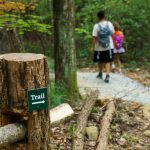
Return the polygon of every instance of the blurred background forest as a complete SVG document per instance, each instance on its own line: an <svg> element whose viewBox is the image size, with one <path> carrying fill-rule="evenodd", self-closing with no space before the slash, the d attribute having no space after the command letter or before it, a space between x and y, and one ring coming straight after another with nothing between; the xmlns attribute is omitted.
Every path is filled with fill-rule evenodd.
<svg viewBox="0 0 150 150"><path fill-rule="evenodd" d="M108 20L112 22L118 22L125 35L125 39L124 46L126 50L126 54L123 56L122 60L126 68L130 70L141 67L146 69L150 69L150 38L149 34L150 28L150 0L84 0L75 0L75 38L77 59L77 63L78 67L94 67L91 56L88 50L90 46L91 40L92 31L94 24L98 21L96 16L98 11L102 9L106 11ZM45 54L48 58L51 71L52 73L54 70L54 45L53 22L53 9L52 0L42 0L38 1L34 0L20 0L16 1L8 0L0 0L0 53L15 52L25 52L40 53ZM63 90L59 89L57 94L58 102L60 92L62 96Z"/></svg>
<svg viewBox="0 0 150 150"><path fill-rule="evenodd" d="M123 59L124 62L130 64L130 66L139 65L144 65L148 67L148 60L150 60L150 38L149 34L150 28L150 12L150 0L141 1L143 0L79 0L75 0L75 4L76 10L75 14L76 16L76 50L77 54L78 62L85 59L85 63L78 63L81 65L86 65L93 61L89 60L89 53L88 51L91 38L91 34L93 26L97 21L96 14L100 9L106 10L107 14L107 18L113 22L119 22L120 25L125 35L125 41L124 45L127 51ZM52 0L39 0L41 1L27 0L14 1L6 0L0 0L0 53L4 53L9 51L14 52L19 52L17 51L40 53L46 54L48 56L53 60L53 29L52 6Z"/></svg>

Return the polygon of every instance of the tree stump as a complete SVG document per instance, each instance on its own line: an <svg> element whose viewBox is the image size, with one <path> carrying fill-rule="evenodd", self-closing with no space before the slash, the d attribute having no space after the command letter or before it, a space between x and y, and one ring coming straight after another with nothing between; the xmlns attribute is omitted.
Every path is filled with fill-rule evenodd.
<svg viewBox="0 0 150 150"><path fill-rule="evenodd" d="M10 123L23 122L27 128L27 139L26 150L50 150L50 124L49 109L45 110L41 110L30 112L28 112L28 108L27 91L33 89L48 87L49 77L49 72L47 63L46 59L43 55L39 54L23 53L9 53L11 54L6 54L0 57L0 111L1 115L0 120L0 126L6 125L6 124ZM22 150L13 145L14 149ZM12 147L9 148L12 150Z"/></svg>

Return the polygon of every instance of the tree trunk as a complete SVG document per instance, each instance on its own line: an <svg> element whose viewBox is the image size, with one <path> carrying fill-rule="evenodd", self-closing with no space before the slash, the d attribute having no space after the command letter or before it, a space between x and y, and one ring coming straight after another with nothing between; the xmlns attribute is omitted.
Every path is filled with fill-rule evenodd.
<svg viewBox="0 0 150 150"><path fill-rule="evenodd" d="M110 101L107 105L107 109L105 114L102 120L101 119L102 124L101 122L101 128L100 135L98 141L98 145L96 149L97 150L107 150L108 142L108 138L110 125L112 121L114 110L115 112L115 106L114 101Z"/></svg>
<svg viewBox="0 0 150 150"><path fill-rule="evenodd" d="M55 63L55 76L56 82L58 82L63 81L63 82L66 86L68 90L68 94L69 98L73 99L78 95L77 80L77 76L76 69L77 71L76 64L76 55L75 46L74 31L75 27L74 10L74 0L61 0L63 1L57 0L53 0L54 24L54 43Z"/></svg>
<svg viewBox="0 0 150 150"><path fill-rule="evenodd" d="M20 52L24 50L24 47L22 41L19 36L16 29L11 30L13 31L8 31L5 29L3 29L0 33L0 54L4 53L15 52Z"/></svg>
<svg viewBox="0 0 150 150"><path fill-rule="evenodd" d="M85 105L82 110L77 119L77 127L74 135L73 146L73 150L83 150L84 146L84 142L85 130L85 126L86 128L88 118L92 110L92 109L96 102L99 92L97 89L96 91L92 92L91 93L88 98Z"/></svg>
<svg viewBox="0 0 150 150"><path fill-rule="evenodd" d="M39 54L19 54L14 53L10 54L7 54L3 55L1 60L0 61L0 79L1 77L0 86L0 98L1 106L0 104L1 116L1 126L5 125L9 123L19 122L23 122L27 127L28 132L28 136L27 150L49 150L50 138L50 125L49 110L42 110L30 112L28 112L28 108L27 91L33 89L45 87L48 87L49 76L49 72L47 64L46 59L43 55Z"/></svg>

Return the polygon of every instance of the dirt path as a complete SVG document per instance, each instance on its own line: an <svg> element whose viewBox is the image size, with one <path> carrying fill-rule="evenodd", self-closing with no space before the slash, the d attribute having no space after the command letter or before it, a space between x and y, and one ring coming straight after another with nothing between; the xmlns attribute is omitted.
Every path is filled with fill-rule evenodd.
<svg viewBox="0 0 150 150"><path fill-rule="evenodd" d="M88 90L88 88L95 89L99 89L101 94L101 96L111 97L116 98L120 98L124 100L131 101L139 102L145 104L146 104L150 103L150 87L146 87L139 83L127 77L122 74L116 73L111 73L111 77L109 85L102 80L96 78L97 73L93 72L80 72L82 71L78 72L78 85L81 93L83 94L87 92Z"/></svg>

